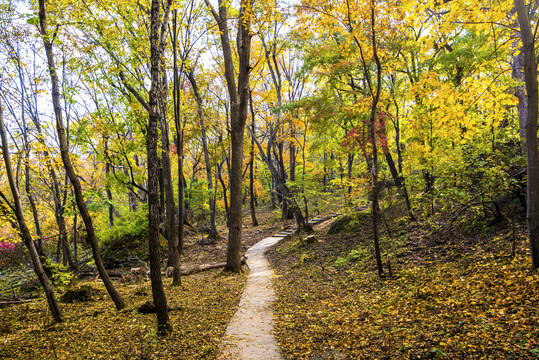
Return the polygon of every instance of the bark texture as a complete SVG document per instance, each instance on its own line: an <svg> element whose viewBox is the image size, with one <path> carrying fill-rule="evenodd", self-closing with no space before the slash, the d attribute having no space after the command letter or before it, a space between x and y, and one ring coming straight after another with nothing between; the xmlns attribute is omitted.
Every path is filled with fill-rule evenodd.
<svg viewBox="0 0 539 360"><path fill-rule="evenodd" d="M159 334L165 335L172 330L169 320L166 296L163 287L161 272L159 236L159 159L157 151L158 127L160 122L159 95L159 79L163 50L162 31L160 31L162 25L166 26L171 1L167 2L163 23L161 23L160 10L160 1L152 0L151 9L150 44L151 60L151 86L149 94L149 116L147 134L147 145L148 193L149 221L149 237L150 271L153 301L156 307L157 321L157 330Z"/></svg>
<svg viewBox="0 0 539 360"><path fill-rule="evenodd" d="M539 154L537 138L537 125L539 94L537 76L537 68L535 56L535 49L533 35L527 10L524 0L515 0L515 5L520 25L524 56L524 73L528 103L527 104L527 114L525 130L527 159L527 219L529 243L532 257L532 265L534 269L539 268Z"/></svg>
<svg viewBox="0 0 539 360"><path fill-rule="evenodd" d="M242 197L243 143L249 95L250 51L251 46L250 15L251 0L241 0L238 23L237 46L239 61L237 72L238 76L236 83L234 66L227 22L228 14L227 3L221 0L218 1L218 12L214 9L209 0L205 0L206 4L210 9L219 28L225 69L225 76L230 102L231 148L230 173L230 199L229 232L227 251L227 263L225 270L235 272L241 272L241 262L240 258L242 227Z"/></svg>

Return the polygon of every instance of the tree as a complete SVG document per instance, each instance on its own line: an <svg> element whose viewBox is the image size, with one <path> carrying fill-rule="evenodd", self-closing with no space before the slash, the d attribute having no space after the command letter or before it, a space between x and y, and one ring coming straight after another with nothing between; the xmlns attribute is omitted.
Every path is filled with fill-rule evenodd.
<svg viewBox="0 0 539 360"><path fill-rule="evenodd" d="M161 65L165 42L166 29L172 0L168 0L165 6L162 20L160 0L152 0L150 25L151 81L149 96L147 139L148 183L149 232L150 268L150 274L152 285L152 294L157 313L158 333L164 335L172 330L169 320L166 296L163 287L161 275L160 260L159 229L159 167L157 150L158 128L163 115L159 107Z"/></svg>
<svg viewBox="0 0 539 360"><path fill-rule="evenodd" d="M46 9L44 0L39 0L39 28L45 48L49 73L52 85L52 98L58 138L60 145L60 150L63 164L74 189L77 206L85 224L95 263L102 280L109 294L116 306L117 310L121 310L125 307L125 303L123 299L112 283L104 267L99 248L99 244L95 232L92 219L89 213L85 203L79 178L75 173L69 156L69 152L62 115L62 111L60 103L59 83L54 59L53 46L55 35L51 36L48 30Z"/></svg>
<svg viewBox="0 0 539 360"><path fill-rule="evenodd" d="M229 234L227 250L227 263L225 270L236 272L241 272L241 255L242 215L242 192L243 148L244 130L247 117L249 94L250 51L252 34L250 33L251 9L253 0L241 0L238 21L237 51L239 58L237 84L235 78L235 69L229 36L228 23L228 4L222 0L218 0L218 13L208 0L204 0L218 26L220 33L220 37L225 67L224 71L230 103L231 142L230 199Z"/></svg>
<svg viewBox="0 0 539 360"><path fill-rule="evenodd" d="M2 102L0 98L0 137L3 157L9 184L13 198L14 205L9 205L15 213L18 225L14 223L11 224L19 230L24 243L28 250L36 273L45 293L49 307L55 321L62 322L62 313L55 298L54 291L44 270L29 229L25 220L21 201L16 184L9 153L9 147L7 141L3 119L3 111Z"/></svg>
<svg viewBox="0 0 539 360"><path fill-rule="evenodd" d="M207 129L204 113L203 99L194 73L194 69L186 71L187 77L191 84L194 97L197 104L197 113L199 118L201 131L201 137L203 148L203 152L205 163L210 210L210 232L208 238L215 239L219 236L216 227L216 203L215 194L213 188L212 173L212 169L210 160L210 156L208 148Z"/></svg>
<svg viewBox="0 0 539 360"><path fill-rule="evenodd" d="M527 114L525 130L527 161L527 216L528 234L532 260L532 265L534 269L539 268L539 153L537 139L539 98L539 94L537 76L537 68L534 36L531 27L527 8L524 0L514 0L519 22L524 55L524 73L527 96Z"/></svg>

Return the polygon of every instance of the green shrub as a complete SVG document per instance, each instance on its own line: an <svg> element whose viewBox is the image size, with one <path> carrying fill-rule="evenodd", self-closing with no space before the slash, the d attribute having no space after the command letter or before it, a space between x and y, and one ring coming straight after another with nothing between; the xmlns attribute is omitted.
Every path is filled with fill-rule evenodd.
<svg viewBox="0 0 539 360"><path fill-rule="evenodd" d="M339 257L335 262L335 266L338 267L342 266L347 263L352 262L357 262L361 260L365 260L372 256L369 252L367 248L357 248L359 249L354 249L349 252L346 256L347 257Z"/></svg>
<svg viewBox="0 0 539 360"><path fill-rule="evenodd" d="M69 286L73 277L73 274L67 271L67 269L63 264L59 263L52 262L50 259L46 259L44 265L51 274L50 278L50 282L61 292L66 290Z"/></svg>
<svg viewBox="0 0 539 360"><path fill-rule="evenodd" d="M145 246L149 234L148 209L146 204L140 204L136 211L123 214L120 218L116 218L113 226L109 228L108 224L104 224L97 229L97 233L101 243L106 249L112 253L124 252L126 253L131 250Z"/></svg>

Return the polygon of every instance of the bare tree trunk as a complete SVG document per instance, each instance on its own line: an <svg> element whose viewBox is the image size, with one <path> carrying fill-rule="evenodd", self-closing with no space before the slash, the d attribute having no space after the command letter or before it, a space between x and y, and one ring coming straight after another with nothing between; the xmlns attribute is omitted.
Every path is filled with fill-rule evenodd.
<svg viewBox="0 0 539 360"><path fill-rule="evenodd" d="M518 99L517 107L519 123L519 133L521 141L521 148L524 152L526 149L525 141L526 135L526 128L528 105L528 100L525 89L525 86L515 86L515 95ZM515 31L513 44L513 49L516 53L513 55L512 70L512 77L520 81L525 82L524 67L524 54L525 50L521 47L519 47L520 37L520 33ZM513 25L516 30L520 27L518 17ZM511 16L515 15L516 11L516 7L513 7L509 14Z"/></svg>
<svg viewBox="0 0 539 360"><path fill-rule="evenodd" d="M399 193L404 199L410 220L415 221L415 216L413 215L407 189L405 183L404 178L399 174L397 170L389 149L383 149L384 154L391 174L396 186Z"/></svg>
<svg viewBox="0 0 539 360"><path fill-rule="evenodd" d="M56 124L62 160L67 174L73 186L77 205L82 218L85 224L89 240L91 245L95 263L103 282L117 309L119 310L125 307L123 299L112 283L103 265L98 242L92 220L85 205L80 182L73 169L69 155L68 149L62 117L58 80L54 61L53 46L47 27L45 4L45 0L39 0L39 8L40 30L46 51L49 75L51 76L53 106L56 119Z"/></svg>
<svg viewBox="0 0 539 360"><path fill-rule="evenodd" d="M353 170L354 154L348 154L347 157L347 165L348 181L349 179L350 183L353 178ZM351 184L348 188L347 192L349 197L349 201L351 201L350 196L352 192L352 187Z"/></svg>
<svg viewBox="0 0 539 360"><path fill-rule="evenodd" d="M24 218L22 206L19 194L17 189L9 155L9 151L3 119L3 113L2 104L0 98L0 136L6 173L13 198L14 204L13 208L18 222L18 229L25 244L29 252L34 268L36 274L46 295L47 301L55 322L62 322L62 314L55 297L53 289L43 268L28 227Z"/></svg>
<svg viewBox="0 0 539 360"><path fill-rule="evenodd" d="M251 141L250 148L249 179L250 209L252 223L253 227L258 226L258 222L256 216L255 202L254 185L254 163L255 159L254 152L254 145L255 123L255 114L253 105L252 100L252 91L250 91L250 100L249 105L250 103L251 119Z"/></svg>
<svg viewBox="0 0 539 360"><path fill-rule="evenodd" d="M219 164L218 169L218 174L217 174L223 190L223 197L225 208L225 212L227 228L229 225L229 208L227 191L227 187L221 174L222 172L222 167L224 163L224 161Z"/></svg>
<svg viewBox="0 0 539 360"><path fill-rule="evenodd" d="M110 189L110 187L107 182L106 189L106 191L107 199L109 203L108 207L109 225L110 227L114 226L114 207L112 203L112 193ZM105 168L105 172L107 180L108 182L108 177L111 172L111 170L112 166L108 160L106 160ZM108 135L105 140L104 149L104 154L106 159L108 159L108 142L109 140Z"/></svg>
<svg viewBox="0 0 539 360"><path fill-rule="evenodd" d="M375 123L377 108L380 96L382 82L381 79L382 67L378 56L377 49L375 26L375 5L374 0L371 0L370 26L373 56L376 67L376 88L374 89L371 78L370 69L364 56L364 52L361 43L354 35L350 16L348 16L348 23L350 34L353 36L354 40L360 51L361 59L365 80L368 86L368 90L372 99L372 103L369 120L369 129L372 151L372 162L369 166L369 161L367 158L367 163L368 167L371 172L372 190L372 209L373 219L372 224L376 263L379 276L383 276L383 267L382 263L379 243L378 224L379 211L378 172L378 166L377 147L375 135ZM346 4L348 9L348 15L350 15L350 0L346 0Z"/></svg>
<svg viewBox="0 0 539 360"><path fill-rule="evenodd" d="M30 146L28 136L28 132L25 117L25 110L24 103L26 94L23 78L22 66L20 60L19 53L17 53L16 59L17 63L17 67L19 74L19 78L21 90L21 119L23 136L25 153L24 165L25 173L25 187L28 199L30 204L38 238L37 245L37 250L39 254L43 254L43 235L41 229L37 207L35 203L30 178L30 168L29 164L30 158Z"/></svg>
<svg viewBox="0 0 539 360"><path fill-rule="evenodd" d="M539 153L537 139L537 127L539 92L538 87L534 40L526 6L524 0L514 0L520 25L524 56L524 75L526 84L527 98L526 140L527 158L527 216L528 234L532 260L532 265L534 269L539 268Z"/></svg>
<svg viewBox="0 0 539 360"><path fill-rule="evenodd" d="M169 266L177 270L175 278L173 269L173 285L180 285L180 280L179 271L180 265L179 254L177 246L176 234L175 217L176 217L174 199L174 193L172 179L170 153L169 133L168 124L164 116L160 116L162 144L163 151L162 154L163 185L165 192L165 211L166 209L165 219L168 247L168 256Z"/></svg>
<svg viewBox="0 0 539 360"><path fill-rule="evenodd" d="M243 143L249 94L250 50L251 52L250 14L252 0L241 0L238 24L237 49L239 56L238 79L236 84L234 65L227 24L228 13L227 9L228 5L221 0L218 1L218 14L215 10L209 0L205 0L206 4L210 9L219 29L225 67L225 75L230 101L231 143L230 200L229 235L227 250L227 264L224 270L235 272L241 272L241 263L240 259L242 228L242 195Z"/></svg>
<svg viewBox="0 0 539 360"><path fill-rule="evenodd" d="M166 295L163 288L161 273L159 234L159 169L157 149L158 131L161 116L159 106L159 100L161 60L164 49L164 30L168 21L168 15L170 10L171 0L168 0L164 14L164 18L162 22L160 16L160 0L152 0L151 5L150 48L151 58L151 85L149 93L149 115L147 135L148 202L149 212L149 236L150 270L153 300L156 308L158 329L158 334L165 335L172 330L169 320Z"/></svg>
<svg viewBox="0 0 539 360"><path fill-rule="evenodd" d="M204 156L207 180L207 185L209 196L210 214L210 231L209 238L215 239L219 236L217 231L216 222L216 201L213 188L212 172L209 153L207 136L207 132L203 108L203 101L193 71L187 71L186 74L192 86L193 93L197 104L197 111L200 122L202 139L203 151Z"/></svg>
<svg viewBox="0 0 539 360"><path fill-rule="evenodd" d="M308 232L312 231L312 227L308 224L307 220L303 215L300 208L290 190L286 185L283 179L282 179L278 170L271 161L269 161L268 157L262 148L258 140L254 136L254 134L252 134L254 140L259 150L260 155L263 161L267 164L271 174L281 194L285 197L289 198L291 202L291 210L296 220L297 225L299 230L302 231ZM271 141L268 145L267 153L270 153Z"/></svg>
<svg viewBox="0 0 539 360"><path fill-rule="evenodd" d="M373 100L370 117L370 126L371 140L373 155L372 177L373 197L372 207L373 219L373 231L375 251L378 272L379 276L383 276L383 268L379 244L377 223L379 214L378 193L378 162L376 141L375 134L375 120L378 102L380 97L381 87L381 76L382 68L377 53L377 48L375 32L375 9L374 0L371 0L371 22L372 40L373 54L376 64L377 88Z"/></svg>

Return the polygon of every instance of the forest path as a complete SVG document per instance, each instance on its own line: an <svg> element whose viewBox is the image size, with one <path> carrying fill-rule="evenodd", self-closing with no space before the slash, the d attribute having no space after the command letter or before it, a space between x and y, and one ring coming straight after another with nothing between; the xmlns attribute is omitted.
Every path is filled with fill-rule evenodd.
<svg viewBox="0 0 539 360"><path fill-rule="evenodd" d="M274 273L265 257L266 250L280 241L282 237L267 237L260 241L247 250L246 255L250 272L237 310L229 324L219 347L219 360L279 360L283 359L280 349L272 333L274 322L272 310L272 304L275 299L275 293L273 287L273 277Z"/></svg>

